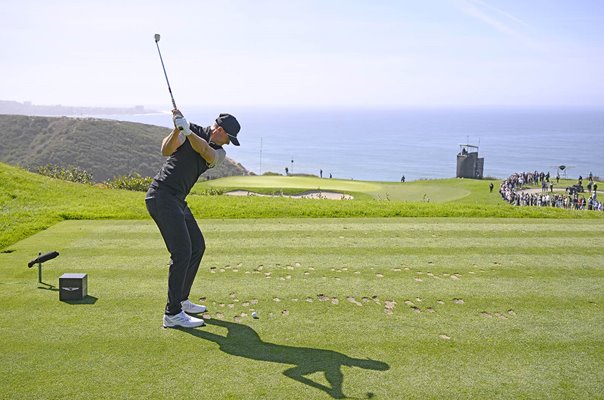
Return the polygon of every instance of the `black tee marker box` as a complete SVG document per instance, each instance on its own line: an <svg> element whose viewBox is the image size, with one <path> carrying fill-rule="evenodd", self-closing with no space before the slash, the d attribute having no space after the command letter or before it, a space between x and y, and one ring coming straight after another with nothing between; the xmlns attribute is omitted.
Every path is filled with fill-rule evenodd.
<svg viewBox="0 0 604 400"><path fill-rule="evenodd" d="M83 273L66 273L59 277L59 293L60 301L71 300L83 300L87 295L87 274Z"/></svg>

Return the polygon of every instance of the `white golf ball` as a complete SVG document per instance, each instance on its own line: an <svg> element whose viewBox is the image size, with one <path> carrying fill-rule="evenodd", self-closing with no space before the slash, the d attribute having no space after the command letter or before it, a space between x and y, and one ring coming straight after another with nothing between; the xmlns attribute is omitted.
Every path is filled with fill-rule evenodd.
<svg viewBox="0 0 604 400"><path fill-rule="evenodd" d="M255 312L252 312L251 316L256 319L258 318L258 316L257 312L253 311Z"/></svg>

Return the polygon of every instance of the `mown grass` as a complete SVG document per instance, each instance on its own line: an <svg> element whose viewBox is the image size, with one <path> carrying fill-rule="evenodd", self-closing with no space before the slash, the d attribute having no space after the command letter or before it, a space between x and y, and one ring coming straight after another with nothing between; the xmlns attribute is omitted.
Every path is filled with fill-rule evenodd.
<svg viewBox="0 0 604 400"><path fill-rule="evenodd" d="M355 398L362 399L504 399L588 399L602 397L604 377L604 271L604 220L515 219L509 218L353 218L345 219L200 219L208 249L192 292L195 300L203 296L210 309L207 327L193 330L165 330L160 327L166 292L167 252L152 221L65 221L11 246L12 253L0 253L0 375L0 398L114 398L309 399ZM57 291L38 289L36 271L25 266L39 251L58 250L62 255L44 265L44 281L56 287L61 273L88 272L90 299L80 304L59 302ZM252 310L258 311L260 319L251 319Z"/></svg>
<svg viewBox="0 0 604 400"><path fill-rule="evenodd" d="M501 201L496 191L488 193L488 182L482 181L449 179L440 181L420 181L416 183L392 184L365 182L355 182L371 192L364 193L365 200L339 201L277 198L214 196L194 194L188 197L188 202L195 215L201 218L268 218L303 217L310 218L397 217L492 217L515 218L561 218L565 219L584 218L604 218L604 213L527 207L515 208ZM66 182L45 177L0 163L0 249L66 219L90 220L101 219L144 219L149 218L144 205L144 193L110 189ZM406 192L410 198L426 196L431 202L413 201L401 201ZM294 186L303 186L306 178L285 177ZM349 188L352 181L329 180L329 183ZM381 193L381 200L367 199L376 193ZM446 203L433 200L440 197ZM194 190L204 190L202 185ZM383 192L374 192L380 187ZM462 192L466 197L457 197Z"/></svg>
<svg viewBox="0 0 604 400"><path fill-rule="evenodd" d="M278 176L237 176L199 182L195 187L195 192L202 193L209 189L233 190L237 189L248 190L259 193L296 194L311 190L322 190L350 194L357 200L367 200L371 199L380 200L418 202L446 202L464 198L480 190L487 190L490 182L498 183L494 181L488 181L448 179L418 181L403 183L371 181L360 181L336 179L323 179L316 177Z"/></svg>

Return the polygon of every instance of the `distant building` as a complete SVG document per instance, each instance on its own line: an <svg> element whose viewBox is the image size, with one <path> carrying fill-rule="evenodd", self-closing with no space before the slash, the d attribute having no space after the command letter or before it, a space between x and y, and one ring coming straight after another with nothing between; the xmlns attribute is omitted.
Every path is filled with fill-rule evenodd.
<svg viewBox="0 0 604 400"><path fill-rule="evenodd" d="M484 162L484 158L478 158L478 146L466 144L467 145L460 145L460 150L457 156L457 170L456 177L461 178L468 178L481 179L483 178Z"/></svg>

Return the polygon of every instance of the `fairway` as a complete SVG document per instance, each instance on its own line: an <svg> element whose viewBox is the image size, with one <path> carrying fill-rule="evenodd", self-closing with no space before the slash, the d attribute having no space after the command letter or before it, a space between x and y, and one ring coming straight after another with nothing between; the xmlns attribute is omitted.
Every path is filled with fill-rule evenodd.
<svg viewBox="0 0 604 400"><path fill-rule="evenodd" d="M430 181L423 180L405 183L391 182L363 181L297 176L233 176L196 183L193 193L202 193L210 189L221 189L226 191L240 189L269 193L299 193L310 190L320 190L353 194L357 198L369 198L381 200L408 201L416 202L429 201L443 202L452 201L464 198L481 185L483 189L487 188L490 181L449 179Z"/></svg>
<svg viewBox="0 0 604 400"><path fill-rule="evenodd" d="M604 220L572 220L452 218L290 219L199 220L208 248L192 292L194 301L202 297L209 308L207 327L190 330L161 329L161 316L165 304L168 254L153 221L65 221L8 247L0 255L0 375L0 398L76 398L87 392L87 398L327 399L348 397L359 399L494 398L601 398L604 390ZM36 269L27 269L27 262L39 253L57 249L61 255L44 266L44 281L57 286L61 273L88 272L89 298L83 303L62 303L56 290L38 289ZM251 311L257 311L260 319L251 319Z"/></svg>

